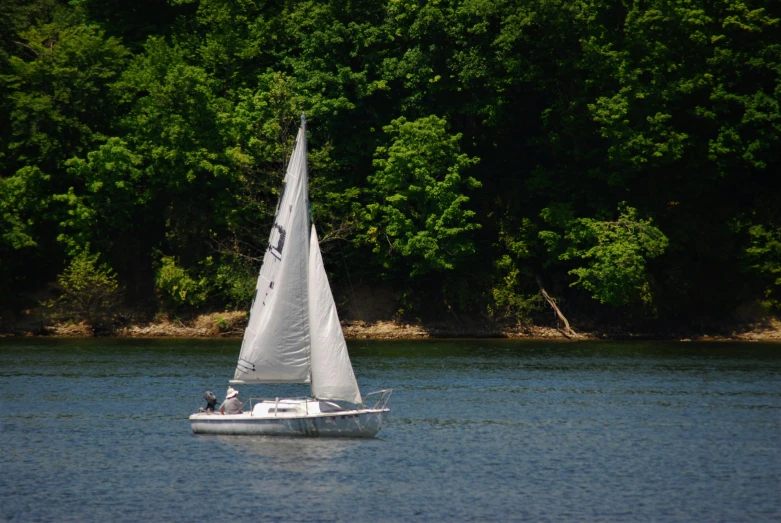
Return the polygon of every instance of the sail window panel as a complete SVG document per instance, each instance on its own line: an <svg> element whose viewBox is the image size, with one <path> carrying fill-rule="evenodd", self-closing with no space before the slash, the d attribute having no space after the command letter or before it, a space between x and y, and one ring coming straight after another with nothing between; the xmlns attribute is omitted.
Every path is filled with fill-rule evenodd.
<svg viewBox="0 0 781 523"><path fill-rule="evenodd" d="M281 226L277 225L276 226L279 231L279 235L278 242L276 248L279 254L283 254L282 253L284 246L286 236L286 232Z"/></svg>

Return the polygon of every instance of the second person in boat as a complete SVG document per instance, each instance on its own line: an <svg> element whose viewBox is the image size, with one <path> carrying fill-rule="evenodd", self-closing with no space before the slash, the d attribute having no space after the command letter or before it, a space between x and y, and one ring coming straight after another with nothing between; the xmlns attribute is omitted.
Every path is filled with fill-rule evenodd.
<svg viewBox="0 0 781 523"><path fill-rule="evenodd" d="M219 412L222 414L241 414L242 412L243 403L238 398L239 391L230 387L227 390L226 397L225 401L220 405Z"/></svg>

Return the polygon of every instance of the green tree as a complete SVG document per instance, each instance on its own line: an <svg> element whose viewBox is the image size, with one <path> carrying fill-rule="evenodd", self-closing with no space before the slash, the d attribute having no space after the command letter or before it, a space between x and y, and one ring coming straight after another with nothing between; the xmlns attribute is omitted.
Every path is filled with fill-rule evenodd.
<svg viewBox="0 0 781 523"><path fill-rule="evenodd" d="M26 52L24 56L10 56L9 61L10 72L2 79L10 92L8 96L11 136L7 149L16 166L35 165L50 174L57 171L65 159L87 150L104 136L111 122L112 106L109 102L109 86L117 77L127 58L127 50L114 38L108 38L99 29L86 25L62 26L55 23L32 27L21 32L19 37Z"/></svg>
<svg viewBox="0 0 781 523"><path fill-rule="evenodd" d="M136 55L112 89L124 112L118 127L124 132L120 141L113 140L84 160L74 160L70 165L71 171L84 173L85 179L95 181L74 193L92 212L105 208L116 220L121 232L138 247L141 259L133 262L136 272L152 276L156 249L173 258L184 269L194 268L214 252L213 239L220 240L226 218L237 208L233 193L236 171L232 169L220 123L229 114L230 104L216 93L221 84L190 58L185 48L177 44L170 44L161 38L149 38L142 53Z"/></svg>
<svg viewBox="0 0 781 523"><path fill-rule="evenodd" d="M654 305L652 285L647 268L647 260L660 256L668 245L668 239L659 229L653 226L651 220L638 218L636 209L621 203L617 221L608 221L585 218L561 221L563 214L546 208L543 215L552 224L558 221L566 232L540 231L540 237L552 252L558 252L558 260L574 262L576 266L567 272L577 278L570 286L581 287L591 293L592 298L604 304L619 307L642 304L651 309Z"/></svg>
<svg viewBox="0 0 781 523"><path fill-rule="evenodd" d="M770 311L778 311L781 307L781 228L766 230L762 225L754 225L749 228L749 233L751 237L751 244L746 250L744 269L747 273L757 275L760 279L761 296L760 301L763 306Z"/></svg>
<svg viewBox="0 0 781 523"><path fill-rule="evenodd" d="M109 138L107 142L87 155L87 159L73 158L66 162L68 172L83 189L78 192L72 186L66 194L55 195L55 200L66 203L69 209L67 218L60 224L62 232L59 239L65 242L70 249L81 250L86 245L94 245L102 250L111 249L115 243L129 247L139 247L133 238L142 228L149 215L148 206L152 199L152 188L142 168L142 159L129 150L127 144L119 138Z"/></svg>
<svg viewBox="0 0 781 523"><path fill-rule="evenodd" d="M535 280L536 272L533 267L533 247L539 242L537 229L531 219L524 218L515 234L504 229L507 220L501 220L498 247L498 254L494 262L493 282L491 290L491 299L487 305L488 311L492 317L499 319L513 319L519 326L531 322L531 315L540 308L543 301Z"/></svg>
<svg viewBox="0 0 781 523"><path fill-rule="evenodd" d="M387 147L378 147L375 157L376 172L367 178L371 184L370 198L374 203L367 204L363 210L362 222L366 228L359 239L371 245L385 268L389 269L399 256L406 260L412 277L454 269L461 258L472 253L474 248L469 234L481 226L474 220L475 212L464 207L470 200L463 192L480 187L480 182L463 173L478 161L460 152L459 142L461 135L448 135L445 120L434 115L410 122L401 117L384 128L390 142Z"/></svg>
<svg viewBox="0 0 781 523"><path fill-rule="evenodd" d="M90 254L89 247L74 256L64 271L60 274L54 287L61 295L48 305L55 310L55 315L61 318L83 320L93 329L106 328L111 321L121 300L121 289L114 271L106 264L99 264L100 253Z"/></svg>
<svg viewBox="0 0 781 523"><path fill-rule="evenodd" d="M0 183L3 187L2 218L3 239L0 244L3 259L0 283L13 296L16 290L35 288L50 280L61 267L50 260L62 258L62 250L56 241L59 223L67 211L54 203L54 195L63 193L77 183L65 173L64 162L72 155L83 153L102 141L112 122L112 106L108 101L110 85L126 62L127 52L116 39L108 38L98 28L84 24L78 9L69 9L62 5L49 9L46 2L37 2L29 10L30 26L16 25L17 34L11 36L16 54L8 56L0 68L0 90L2 94L2 109L7 116L0 138ZM6 252L14 253L9 259Z"/></svg>
<svg viewBox="0 0 781 523"><path fill-rule="evenodd" d="M39 246L36 232L40 222L45 220L45 214L50 202L46 195L45 187L50 178L35 167L28 167L19 170L15 175L5 178L0 177L0 285L4 290L0 302L9 305L19 300L18 294L29 282L25 281L27 277L34 277L35 270L26 271L24 267L29 267L35 259Z"/></svg>
<svg viewBox="0 0 781 523"><path fill-rule="evenodd" d="M176 259L170 256L161 256L155 276L155 284L163 299L175 307L194 306L199 306L206 302L208 295L208 280L204 277L194 277L184 268L178 265Z"/></svg>

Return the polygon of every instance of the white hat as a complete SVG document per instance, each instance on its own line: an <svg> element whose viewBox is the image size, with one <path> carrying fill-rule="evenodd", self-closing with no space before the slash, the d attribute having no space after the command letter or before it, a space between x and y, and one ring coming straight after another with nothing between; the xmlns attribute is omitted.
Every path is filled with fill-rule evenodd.
<svg viewBox="0 0 781 523"><path fill-rule="evenodd" d="M238 395L239 393L239 391L230 387L229 387L226 394L226 399L229 399Z"/></svg>

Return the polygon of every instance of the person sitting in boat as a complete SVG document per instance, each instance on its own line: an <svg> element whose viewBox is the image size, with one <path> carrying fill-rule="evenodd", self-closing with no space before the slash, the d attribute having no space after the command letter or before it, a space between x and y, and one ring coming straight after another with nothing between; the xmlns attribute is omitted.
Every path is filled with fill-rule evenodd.
<svg viewBox="0 0 781 523"><path fill-rule="evenodd" d="M238 398L239 391L230 387L229 387L226 394L226 398L224 402L220 405L219 412L222 414L241 414L242 412L243 403Z"/></svg>
<svg viewBox="0 0 781 523"><path fill-rule="evenodd" d="M202 412L209 412L213 413L215 411L215 407L217 399L213 392L207 390L204 394L204 398L207 404L206 408L200 408L199 410Z"/></svg>

